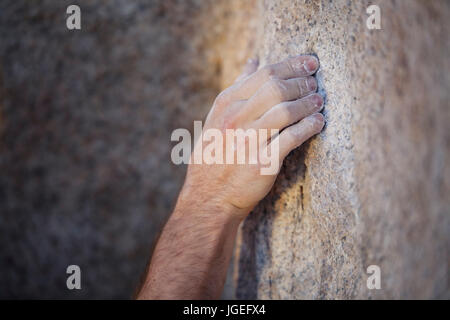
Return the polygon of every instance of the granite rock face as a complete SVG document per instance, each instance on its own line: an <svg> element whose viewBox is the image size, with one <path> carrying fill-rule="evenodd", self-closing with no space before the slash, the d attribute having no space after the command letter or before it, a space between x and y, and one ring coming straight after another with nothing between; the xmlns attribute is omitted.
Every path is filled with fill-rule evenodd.
<svg viewBox="0 0 450 320"><path fill-rule="evenodd" d="M450 224L450 118L449 37L450 2L445 1L323 1L265 0L258 8L258 51L263 63L271 63L290 55L301 53L316 53L322 63L318 77L326 96L325 114L327 125L322 133L298 150L291 153L272 191L245 221L238 244L235 263L236 297L242 298L287 299L412 298L448 298L450 294L449 280ZM372 3L381 7L381 30L369 30L366 26L366 9ZM365 270L371 265L378 265L381 270L381 290L368 290L366 283L368 275Z"/></svg>

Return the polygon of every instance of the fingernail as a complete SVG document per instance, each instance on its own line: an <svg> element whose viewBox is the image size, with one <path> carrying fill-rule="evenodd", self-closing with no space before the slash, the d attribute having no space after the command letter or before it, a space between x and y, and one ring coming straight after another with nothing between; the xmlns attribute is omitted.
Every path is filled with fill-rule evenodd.
<svg viewBox="0 0 450 320"><path fill-rule="evenodd" d="M325 120L323 115L320 113L316 113L311 116L312 121L313 119L314 124L319 132L322 130L325 124Z"/></svg>
<svg viewBox="0 0 450 320"><path fill-rule="evenodd" d="M314 94L311 99L312 99L313 104L314 102L315 109L322 110L323 106L323 98L318 94Z"/></svg>
<svg viewBox="0 0 450 320"><path fill-rule="evenodd" d="M317 69L319 65L317 58L313 56L311 56L304 60L304 66L305 70L309 73L314 73Z"/></svg>

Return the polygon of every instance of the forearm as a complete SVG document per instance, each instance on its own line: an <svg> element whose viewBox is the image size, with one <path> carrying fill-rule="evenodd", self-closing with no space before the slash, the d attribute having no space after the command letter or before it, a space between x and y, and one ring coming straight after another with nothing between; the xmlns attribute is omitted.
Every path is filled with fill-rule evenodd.
<svg viewBox="0 0 450 320"><path fill-rule="evenodd" d="M179 199L172 215L165 226L155 249L145 282L138 296L139 299L216 299L220 298L230 260L237 231L240 221L237 208L207 199L203 202L198 200L202 198L197 195L195 198L187 196Z"/></svg>

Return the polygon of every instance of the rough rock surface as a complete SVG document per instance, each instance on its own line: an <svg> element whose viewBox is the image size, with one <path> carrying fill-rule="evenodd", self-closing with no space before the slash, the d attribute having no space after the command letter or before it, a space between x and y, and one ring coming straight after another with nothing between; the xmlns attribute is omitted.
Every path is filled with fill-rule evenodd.
<svg viewBox="0 0 450 320"><path fill-rule="evenodd" d="M310 142L290 155L272 191L244 223L236 257L237 298L297 299L399 298L441 298L450 296L449 273L450 227L450 134L448 125L450 121L449 34L450 5L449 1L340 1L266 0L259 6L259 53L263 62L274 62L289 55L300 53L316 53L320 59L322 84L327 99L324 113L327 123L325 130ZM377 4L381 7L382 30L367 30L366 25L368 4ZM368 290L366 268L373 263L381 268L381 290Z"/></svg>
<svg viewBox="0 0 450 320"><path fill-rule="evenodd" d="M290 155L272 191L243 224L234 262L235 296L239 298L410 298L449 297L450 171L449 102L449 28L450 6L448 1L377 1L382 11L382 31L369 31L365 26L367 1L256 0L141 0L44 1L3 0L0 6L0 298L130 298L146 265L153 241L171 208L185 170L170 163L170 132L179 127L191 128L193 120L203 119L215 95L232 82L244 60L255 53L265 64L299 53L316 53L321 60L321 85L327 96L325 112L328 125L322 134ZM65 7L76 2L82 8L82 30L70 32L65 27ZM365 286L365 268L372 263L381 266L382 290L368 291ZM82 291L67 291L65 269L71 263L82 267ZM230 297L231 285L224 296Z"/></svg>

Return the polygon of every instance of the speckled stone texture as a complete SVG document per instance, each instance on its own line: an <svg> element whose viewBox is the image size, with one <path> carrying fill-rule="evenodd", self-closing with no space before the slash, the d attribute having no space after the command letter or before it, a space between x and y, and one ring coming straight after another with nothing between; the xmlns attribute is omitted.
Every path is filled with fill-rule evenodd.
<svg viewBox="0 0 450 320"><path fill-rule="evenodd" d="M204 118L225 80L233 78L248 56L251 43L248 13L253 1L92 0L78 1L47 0L43 1L2 0L0 7L0 298L130 298L146 266L155 237L170 212L183 178L185 168L173 166L170 160L170 134L177 127L193 128L193 121ZM71 264L80 265L82 273L82 291L69 291L66 287L66 267ZM69 31L66 27L66 9L71 3L81 6L82 31Z"/></svg>
<svg viewBox="0 0 450 320"><path fill-rule="evenodd" d="M327 125L321 134L289 156L272 191L245 221L238 243L235 265L236 298L292 299L417 298L449 298L450 206L450 118L449 39L450 1L348 1L265 0L258 7L259 32L255 35L262 63L269 63L297 53L315 53L320 58L322 86L326 93L325 114ZM381 7L382 30L367 30L366 25L368 4L377 4ZM381 268L381 290L368 290L366 268L373 263Z"/></svg>

